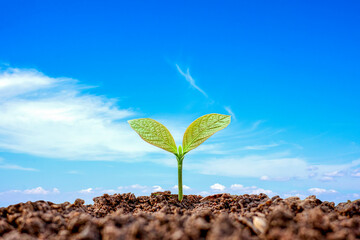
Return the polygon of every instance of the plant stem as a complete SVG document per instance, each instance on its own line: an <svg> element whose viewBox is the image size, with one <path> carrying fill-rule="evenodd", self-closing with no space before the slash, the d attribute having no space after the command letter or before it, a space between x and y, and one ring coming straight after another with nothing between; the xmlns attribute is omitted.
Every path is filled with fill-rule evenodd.
<svg viewBox="0 0 360 240"><path fill-rule="evenodd" d="M183 197L183 193L182 176L182 165L183 159L181 158L179 159L178 160L178 200L181 201L182 201Z"/></svg>

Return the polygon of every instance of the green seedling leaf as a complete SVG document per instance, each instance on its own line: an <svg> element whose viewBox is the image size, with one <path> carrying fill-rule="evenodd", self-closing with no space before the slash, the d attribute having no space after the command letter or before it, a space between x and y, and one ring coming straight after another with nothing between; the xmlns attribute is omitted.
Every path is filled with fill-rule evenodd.
<svg viewBox="0 0 360 240"><path fill-rule="evenodd" d="M207 114L197 119L192 123L190 125L186 130L183 139L183 150L184 154L196 148L210 137L215 133L223 129L228 126L231 120L231 116L227 115L217 114Z"/></svg>
<svg viewBox="0 0 360 240"><path fill-rule="evenodd" d="M128 121L133 130L135 130L143 140L155 146L165 150L174 154L178 153L177 152L177 147L173 137L169 131L165 126L158 122L152 119L148 118L144 118L140 119L136 119Z"/></svg>
<svg viewBox="0 0 360 240"><path fill-rule="evenodd" d="M231 117L227 115L217 114L207 114L195 120L186 130L183 139L183 145L177 148L174 140L167 128L155 120L148 118L137 119L128 121L130 125L139 135L142 139L151 144L174 154L178 162L178 200L182 202L183 196L182 173L183 161L186 153L197 147L211 136L218 131L223 129L229 125Z"/></svg>

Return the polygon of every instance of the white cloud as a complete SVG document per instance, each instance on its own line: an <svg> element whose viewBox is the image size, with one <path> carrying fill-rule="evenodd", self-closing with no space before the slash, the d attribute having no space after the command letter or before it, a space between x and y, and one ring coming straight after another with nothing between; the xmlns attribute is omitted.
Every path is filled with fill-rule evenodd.
<svg viewBox="0 0 360 240"><path fill-rule="evenodd" d="M259 188L255 186L246 187L240 184L235 184L231 185L230 189L239 194L257 194L264 193L268 195L273 195L274 193L270 190L266 190L262 188Z"/></svg>
<svg viewBox="0 0 360 240"><path fill-rule="evenodd" d="M143 189L147 188L147 186L143 186L138 184L133 184L135 185L131 185L130 188L137 189Z"/></svg>
<svg viewBox="0 0 360 240"><path fill-rule="evenodd" d="M115 100L97 96L93 94L84 94L80 85L72 79L49 77L35 70L17 69L8 69L0 72L0 149L10 151L35 155L44 157L83 160L102 160L127 159L148 153L161 151L139 140L135 132L130 128L125 119L136 114L131 109L118 109Z"/></svg>
<svg viewBox="0 0 360 240"><path fill-rule="evenodd" d="M260 180L266 181L269 181L270 179L271 178L265 175L263 176L262 177L261 175Z"/></svg>
<svg viewBox="0 0 360 240"><path fill-rule="evenodd" d="M357 169L356 169L351 172L351 176L354 177L360 177L360 168L359 168Z"/></svg>
<svg viewBox="0 0 360 240"><path fill-rule="evenodd" d="M57 194L61 192L56 188L53 188L53 190L45 190L45 189L41 187L36 187L38 188L23 190L25 191L18 191L16 192L21 192L25 194L40 195L46 195L52 193Z"/></svg>
<svg viewBox="0 0 360 240"><path fill-rule="evenodd" d="M181 75L185 77L186 81L188 81L191 85L193 87L203 94L206 97L208 97L206 93L199 87L196 85L195 81L192 77L189 72L189 70L188 68L186 73L185 73L182 71L180 67L176 64L177 69Z"/></svg>
<svg viewBox="0 0 360 240"><path fill-rule="evenodd" d="M189 186L185 185L183 185L183 190L190 190L191 188ZM176 186L173 186L173 189L178 189L178 185L174 185Z"/></svg>
<svg viewBox="0 0 360 240"><path fill-rule="evenodd" d="M328 189L318 188L311 188L307 190L309 191L309 192L313 194L320 194L318 195L322 194L337 193L337 191L332 189L326 190Z"/></svg>
<svg viewBox="0 0 360 240"><path fill-rule="evenodd" d="M93 188L87 188L89 189L84 189L79 191L79 193L83 194L87 194L94 193Z"/></svg>
<svg viewBox="0 0 360 240"><path fill-rule="evenodd" d="M5 98L16 96L26 93L29 93L34 91L43 89L48 87L51 85L55 84L55 79L50 78L39 72L35 70L31 69L23 70L14 68L10 68L0 73L0 98L4 99ZM65 81L65 79L61 78L57 80L58 82Z"/></svg>
<svg viewBox="0 0 360 240"><path fill-rule="evenodd" d="M157 186L153 186L153 191L157 192L164 191L164 190L161 186L155 185Z"/></svg>
<svg viewBox="0 0 360 240"><path fill-rule="evenodd" d="M242 189L245 187L243 185L239 184L233 184L233 186L232 184L230 188L233 190L237 190Z"/></svg>
<svg viewBox="0 0 360 240"><path fill-rule="evenodd" d="M148 186L144 186L137 184L132 184L134 185L126 186L119 186L118 189L119 190L122 192L133 191L139 191L141 190L143 192L147 192L149 187Z"/></svg>
<svg viewBox="0 0 360 240"><path fill-rule="evenodd" d="M220 192L224 191L226 187L225 186L218 183L216 183L212 185L211 184L210 188L215 191Z"/></svg>

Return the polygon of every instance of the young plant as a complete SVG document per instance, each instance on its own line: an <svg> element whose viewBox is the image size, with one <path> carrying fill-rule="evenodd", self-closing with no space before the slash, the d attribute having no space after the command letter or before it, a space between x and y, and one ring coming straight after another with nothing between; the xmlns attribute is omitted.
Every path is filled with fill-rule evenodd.
<svg viewBox="0 0 360 240"><path fill-rule="evenodd" d="M207 114L197 119L192 123L189 126L186 130L183 137L183 145L177 148L173 137L166 127L153 119L147 118L136 119L128 121L133 130L135 130L143 140L155 146L174 154L176 157L178 164L178 200L181 201L183 197L182 172L183 161L186 154L200 145L215 133L223 129L228 126L231 120L231 116L219 114Z"/></svg>

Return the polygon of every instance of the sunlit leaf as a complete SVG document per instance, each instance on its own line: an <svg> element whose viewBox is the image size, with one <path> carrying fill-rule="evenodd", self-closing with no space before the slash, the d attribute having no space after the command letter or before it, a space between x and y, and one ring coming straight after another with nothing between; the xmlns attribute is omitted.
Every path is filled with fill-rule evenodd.
<svg viewBox="0 0 360 240"><path fill-rule="evenodd" d="M186 130L183 139L183 148L184 154L192 150L197 147L205 141L215 133L223 129L228 126L231 120L231 116L219 114L207 114L195 120Z"/></svg>
<svg viewBox="0 0 360 240"><path fill-rule="evenodd" d="M158 122L152 119L148 118L143 118L141 119L136 119L128 121L130 125L139 135L143 140L155 146L175 154L177 153L177 148L173 137L165 126Z"/></svg>

